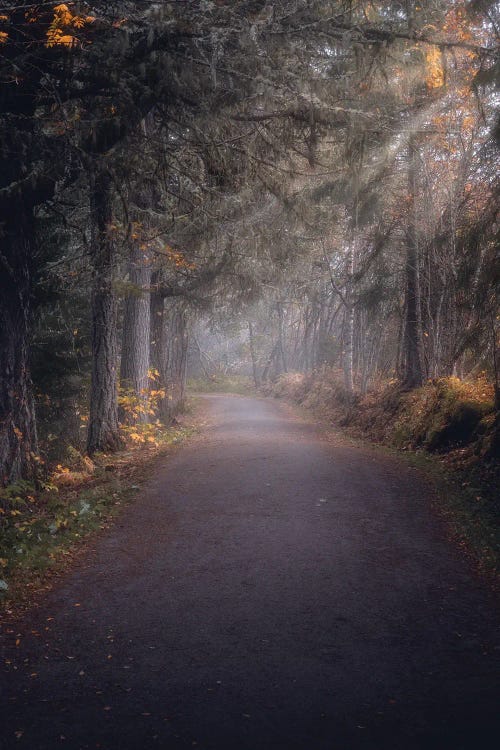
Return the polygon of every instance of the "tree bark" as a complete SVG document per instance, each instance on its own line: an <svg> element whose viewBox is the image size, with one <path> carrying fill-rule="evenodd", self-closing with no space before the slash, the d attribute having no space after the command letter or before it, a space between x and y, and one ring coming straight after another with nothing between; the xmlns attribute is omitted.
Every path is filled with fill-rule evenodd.
<svg viewBox="0 0 500 750"><path fill-rule="evenodd" d="M346 390L349 394L353 394L354 382L353 374L354 354L353 338L354 336L354 307L350 304L345 310L344 338L343 355L344 384Z"/></svg>
<svg viewBox="0 0 500 750"><path fill-rule="evenodd" d="M188 344L187 315L183 306L178 303L174 303L169 315L169 341L168 374L168 398L171 417L172 417L181 410L184 404L185 394L187 359Z"/></svg>
<svg viewBox="0 0 500 750"><path fill-rule="evenodd" d="M349 244L348 255L348 276L344 294L345 300L345 307L344 330L343 353L344 386L348 394L352 394L354 389L354 319L353 290L353 280L355 257L355 251L354 247L355 239L354 232ZM356 205L353 210L356 215L357 210Z"/></svg>
<svg viewBox="0 0 500 750"><path fill-rule="evenodd" d="M171 420L171 414L168 396L168 385L169 375L168 371L169 355L168 340L169 342L168 317L165 307L165 295L161 290L161 271L156 271L152 279L152 288L150 304L150 365L156 379L155 384L155 390L163 390L164 396L156 401L156 417L165 424Z"/></svg>
<svg viewBox="0 0 500 750"><path fill-rule="evenodd" d="M162 281L156 273L153 283L153 292L151 296L151 366L157 374L156 388L163 390L165 395L157 403L156 411L158 419L168 424L182 407L185 394L188 342L187 315L183 305L177 300L167 301L164 294L159 290Z"/></svg>
<svg viewBox="0 0 500 750"><path fill-rule="evenodd" d="M89 424L87 447L89 454L99 451L110 451L118 449L121 444L119 433L117 373L117 321L118 303L113 284L117 253L111 227L112 215L112 186L111 177L108 172L100 171L91 176L91 190L92 254L93 274L91 303L92 307L92 365Z"/></svg>
<svg viewBox="0 0 500 750"><path fill-rule="evenodd" d="M261 380L265 383L268 381L271 367L279 351L280 341L278 339L272 349L267 360L263 371Z"/></svg>
<svg viewBox="0 0 500 750"><path fill-rule="evenodd" d="M252 366L252 370L254 383L256 388L260 386L259 380L256 354L255 347L255 341L253 327L252 322L248 320L249 340L249 344Z"/></svg>
<svg viewBox="0 0 500 750"><path fill-rule="evenodd" d="M417 183L416 162L417 156L414 136L411 136L409 146L408 184L410 197L407 232L405 269L406 285L406 315L404 339L405 365L403 383L406 388L414 388L422 385L424 378L423 353L423 338L421 314L420 271L419 267L420 263L415 210Z"/></svg>
<svg viewBox="0 0 500 750"><path fill-rule="evenodd" d="M284 313L281 301L277 304L278 320L278 329L279 351L279 362L277 375L288 372L288 368L286 356L286 351L284 327Z"/></svg>
<svg viewBox="0 0 500 750"><path fill-rule="evenodd" d="M150 300L151 266L149 254L146 249L141 249L140 245L136 243L132 246L128 272L129 282L132 288L125 301L125 306L123 326L120 376L122 388L133 395L135 404L138 408L138 422L148 422L148 397L149 375L150 341ZM121 422L132 422L136 421L127 410L122 408L120 412Z"/></svg>
<svg viewBox="0 0 500 750"><path fill-rule="evenodd" d="M33 213L21 204L4 226L0 256L0 350L1 354L0 369L0 483L5 484L24 478L30 479L35 476L35 456L38 450L33 391L30 374L29 351L29 341L31 329L31 305L32 265L35 254L35 231Z"/></svg>

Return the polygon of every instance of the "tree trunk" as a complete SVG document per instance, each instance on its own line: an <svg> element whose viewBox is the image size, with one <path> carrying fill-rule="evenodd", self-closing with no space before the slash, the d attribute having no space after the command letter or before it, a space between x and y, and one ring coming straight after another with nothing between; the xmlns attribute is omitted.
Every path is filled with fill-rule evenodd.
<svg viewBox="0 0 500 750"><path fill-rule="evenodd" d="M163 343L163 323L165 298L164 294L159 291L160 281L159 271L156 271L152 276L151 283L150 306L150 334L149 338L150 346L150 365L156 376L159 377L161 366Z"/></svg>
<svg viewBox="0 0 500 750"><path fill-rule="evenodd" d="M188 342L187 321L186 312L178 300L172 300L167 303L161 291L155 290L151 296L151 365L157 376L156 389L164 391L164 397L157 402L156 412L159 419L167 425L183 405L185 394ZM161 287L161 281L157 275L153 282L153 289Z"/></svg>
<svg viewBox="0 0 500 750"><path fill-rule="evenodd" d="M91 179L91 220L93 233L91 255L93 267L92 296L92 365L89 424L87 447L89 454L99 451L115 450L121 446L118 418L117 359L117 314L118 308L117 297L113 286L115 266L117 260L115 242L111 233L112 207L112 193L111 176L105 172L98 172Z"/></svg>
<svg viewBox="0 0 500 750"><path fill-rule="evenodd" d="M280 301L277 306L278 318L278 331L279 351L279 355L277 375L282 374L280 372L287 373L288 369L286 357L286 352L284 328L284 313L282 305Z"/></svg>
<svg viewBox="0 0 500 750"><path fill-rule="evenodd" d="M169 376L168 391L170 412L172 417L183 407L185 396L186 375L188 343L187 320L187 315L185 309L177 303L174 303L173 308L170 312L169 319L169 353L168 372Z"/></svg>
<svg viewBox="0 0 500 750"><path fill-rule="evenodd" d="M267 382L269 378L269 374L273 363L276 357L279 350L280 341L278 339L271 351L263 371L261 380L263 382Z"/></svg>
<svg viewBox="0 0 500 750"><path fill-rule="evenodd" d="M149 253L134 242L131 252L128 274L131 289L125 301L125 306L122 341L121 368L120 372L121 384L127 394L133 397L134 412L138 415L138 422L148 422L148 398L150 343L150 300L151 266ZM127 421L131 423L137 421L127 408L121 407L120 416L122 422Z"/></svg>
<svg viewBox="0 0 500 750"><path fill-rule="evenodd" d="M408 176L410 200L406 247L405 273L406 279L406 313L404 346L405 354L405 365L403 381L406 388L413 388L422 385L424 378L423 355L423 337L421 315L420 277L419 264L419 253L415 209L417 184L416 173L416 148L413 135L409 145L409 163Z"/></svg>
<svg viewBox="0 0 500 750"><path fill-rule="evenodd" d="M253 326L251 321L248 322L249 338L249 344L252 366L252 370L254 383L256 388L259 388L259 380L257 362L255 347L255 342L254 335Z"/></svg>
<svg viewBox="0 0 500 750"><path fill-rule="evenodd" d="M155 389L163 392L163 396L156 401L156 417L166 425L172 418L168 395L169 375L168 369L169 359L169 345L168 315L165 306L165 295L160 291L161 285L161 270L153 275L152 284L150 322L151 327L150 342L150 363L155 379Z"/></svg>
<svg viewBox="0 0 500 750"><path fill-rule="evenodd" d="M0 259L0 350L1 354L0 369L0 484L6 484L21 478L32 478L35 474L35 456L38 450L34 404L29 362L29 341L31 325L31 268L35 251L35 233L33 213L21 206L4 226Z"/></svg>
<svg viewBox="0 0 500 750"><path fill-rule="evenodd" d="M353 345L354 327L354 309L351 303L345 310L344 338L343 355L344 384L347 392L351 394L353 393L354 384L353 373L353 367L354 349Z"/></svg>
<svg viewBox="0 0 500 750"><path fill-rule="evenodd" d="M344 298L346 309L345 308L344 328L343 355L344 385L347 393L352 394L354 389L354 318L355 314L353 302L353 279L355 259L355 250L354 245L356 240L354 234L349 244L348 257L348 274ZM355 217L357 214L357 204L353 210ZM355 219L355 225L354 232L356 231L357 222Z"/></svg>

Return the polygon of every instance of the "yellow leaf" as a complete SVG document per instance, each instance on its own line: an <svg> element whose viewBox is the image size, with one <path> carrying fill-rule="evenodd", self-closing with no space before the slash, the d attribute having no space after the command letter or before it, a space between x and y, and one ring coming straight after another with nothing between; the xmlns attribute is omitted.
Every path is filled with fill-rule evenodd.
<svg viewBox="0 0 500 750"><path fill-rule="evenodd" d="M63 35L59 37L59 44L70 47L76 40L76 38L70 35Z"/></svg>
<svg viewBox="0 0 500 750"><path fill-rule="evenodd" d="M441 51L437 47L433 46L427 49L425 56L427 69L426 82L428 89L438 88L444 85L444 74Z"/></svg>

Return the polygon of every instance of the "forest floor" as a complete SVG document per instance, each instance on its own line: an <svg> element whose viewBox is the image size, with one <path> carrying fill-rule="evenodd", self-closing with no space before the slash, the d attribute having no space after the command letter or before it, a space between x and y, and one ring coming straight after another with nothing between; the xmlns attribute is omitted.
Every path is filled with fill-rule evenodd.
<svg viewBox="0 0 500 750"><path fill-rule="evenodd" d="M208 412L206 428L152 470L139 494L33 610L3 630L0 747L46 750L59 747L134 750L139 747L259 750L463 750L496 747L500 739L498 675L500 611L492 591L447 536L447 525L432 509L432 490L419 471L395 456L320 429L310 418L275 400L213 394L202 398Z"/></svg>
<svg viewBox="0 0 500 750"><path fill-rule="evenodd" d="M166 459L203 426L203 411L198 404L194 412L190 407L170 428L154 424L123 429L123 449L111 455L97 454L92 460L76 451L71 459L64 464L54 465L37 486L23 481L0 490L2 502L0 521L0 618L15 619L47 593L76 561L87 552L87 547L98 534L107 530L113 522L138 495L146 479L156 472Z"/></svg>

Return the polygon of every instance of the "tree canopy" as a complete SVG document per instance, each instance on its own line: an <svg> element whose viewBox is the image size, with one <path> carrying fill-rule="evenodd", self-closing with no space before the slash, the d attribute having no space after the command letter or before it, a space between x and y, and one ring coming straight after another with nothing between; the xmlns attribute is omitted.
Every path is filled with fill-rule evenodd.
<svg viewBox="0 0 500 750"><path fill-rule="evenodd" d="M257 380L291 369L312 369L326 363L341 369L347 392L367 388L381 378L397 378L408 388L444 374L468 375L482 370L497 379L498 317L498 144L497 93L499 16L496 3L485 1L361 2L284 0L28 3L6 0L0 14L0 472L3 483L36 475L40 462L49 456L55 421L64 414L64 439L79 450L111 450L121 445L121 425L170 419L183 398L190 329L202 318L221 330L230 324L248 333Z"/></svg>

